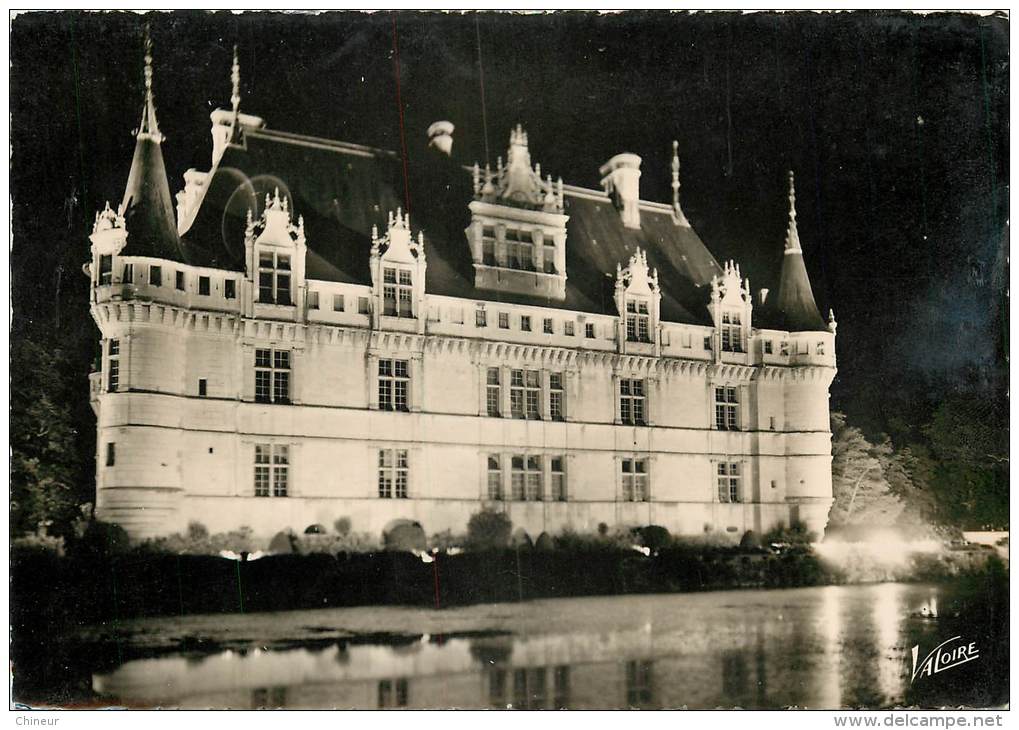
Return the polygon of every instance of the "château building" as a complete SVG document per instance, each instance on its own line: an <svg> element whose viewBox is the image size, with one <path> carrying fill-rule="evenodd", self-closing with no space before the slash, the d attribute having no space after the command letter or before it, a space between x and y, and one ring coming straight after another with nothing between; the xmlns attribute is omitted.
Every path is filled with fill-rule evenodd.
<svg viewBox="0 0 1019 730"><path fill-rule="evenodd" d="M464 532L470 516L485 507L503 511L530 537L618 526L662 525L675 534L723 533L733 539L796 520L823 531L832 499L828 390L835 372L835 322L821 317L808 280L797 230L792 173L789 177L789 221L777 291L753 293L737 262L717 262L680 208L678 145L672 144L672 202L649 202L640 197L641 157L616 153L601 168L600 190L565 184L531 160L541 141L517 124L496 164L461 164L453 154L453 124L438 121L428 129L429 153L406 161L390 151L274 130L262 118L240 112L239 69L234 60L232 108L212 112L212 158L208 171L188 170L174 206L164 165L152 89L151 46L146 41L145 100L123 201L98 213L91 238L91 312L101 333L102 369L90 377L97 424L97 514L139 538L175 533L197 520L214 533L246 526L265 539L287 528L299 533L349 517L354 530L380 533L399 523L418 522L427 533ZM407 189L414 191L412 216L404 206Z"/></svg>

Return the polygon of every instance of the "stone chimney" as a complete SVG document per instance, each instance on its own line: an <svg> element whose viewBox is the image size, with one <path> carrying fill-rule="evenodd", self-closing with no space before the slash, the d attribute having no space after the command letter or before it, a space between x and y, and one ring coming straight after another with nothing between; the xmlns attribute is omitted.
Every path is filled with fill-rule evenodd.
<svg viewBox="0 0 1019 730"><path fill-rule="evenodd" d="M601 182L606 194L613 198L620 212L624 227L640 229L639 192L639 185L641 158L637 155L630 153L621 153L613 157L601 167L599 171L602 176Z"/></svg>
<svg viewBox="0 0 1019 730"><path fill-rule="evenodd" d="M429 146L439 151L450 157L453 143L453 139L452 135L455 129L454 125L450 121L436 121L428 127L427 133L429 140Z"/></svg>

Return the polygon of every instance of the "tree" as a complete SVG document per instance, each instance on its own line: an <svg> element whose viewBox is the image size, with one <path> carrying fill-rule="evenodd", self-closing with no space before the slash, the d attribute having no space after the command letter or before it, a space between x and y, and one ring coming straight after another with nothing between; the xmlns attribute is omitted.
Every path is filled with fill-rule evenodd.
<svg viewBox="0 0 1019 730"><path fill-rule="evenodd" d="M887 439L876 445L867 440L861 430L847 424L845 415L833 412L831 419L833 443L832 473L834 502L829 515L829 523L834 526L858 525L887 526L897 523L906 506L891 490L885 474L885 462L893 450Z"/></svg>
<svg viewBox="0 0 1019 730"><path fill-rule="evenodd" d="M11 529L14 536L35 532L41 527L51 534L65 536L71 533L73 521L80 516L80 506L92 500L92 482L88 465L80 456L81 435L73 417L65 378L70 369L62 349L47 347L32 338L11 338L11 410L10 433L11 461Z"/></svg>
<svg viewBox="0 0 1019 730"><path fill-rule="evenodd" d="M466 545L467 549L477 551L501 549L508 545L512 529L512 522L504 513L486 509L471 516L467 526L467 538Z"/></svg>

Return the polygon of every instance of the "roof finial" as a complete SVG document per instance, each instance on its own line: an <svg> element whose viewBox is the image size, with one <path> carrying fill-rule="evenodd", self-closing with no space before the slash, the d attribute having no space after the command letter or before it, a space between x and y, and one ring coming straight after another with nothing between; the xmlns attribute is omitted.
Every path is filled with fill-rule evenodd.
<svg viewBox="0 0 1019 730"><path fill-rule="evenodd" d="M679 175L680 165L678 153L678 141L674 139L672 144L673 150L673 154L671 164L672 176L673 206L679 206L679 190L680 186Z"/></svg>
<svg viewBox="0 0 1019 730"><path fill-rule="evenodd" d="M799 239L796 218L794 173L791 169L788 173L789 185L789 220L785 248L785 253L798 253L802 251Z"/></svg>
<svg viewBox="0 0 1019 730"><path fill-rule="evenodd" d="M236 116L239 109L239 105L241 100L240 93L240 69L238 57L238 48L236 43L233 48L233 60L231 72L232 92L231 101L233 110Z"/></svg>
<svg viewBox="0 0 1019 730"><path fill-rule="evenodd" d="M152 82L153 73L152 62L152 43L149 24L146 23L144 33L144 74L145 98L141 122L136 134L138 138L148 137L159 143L164 139L159 130L156 118Z"/></svg>

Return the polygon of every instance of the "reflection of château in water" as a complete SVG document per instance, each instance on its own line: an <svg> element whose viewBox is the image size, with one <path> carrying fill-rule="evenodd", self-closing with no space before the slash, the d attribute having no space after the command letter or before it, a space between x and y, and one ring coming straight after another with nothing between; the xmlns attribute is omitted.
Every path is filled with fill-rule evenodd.
<svg viewBox="0 0 1019 730"><path fill-rule="evenodd" d="M196 707L374 708L379 707L446 708L584 709L635 707L658 708L883 706L901 699L904 685L904 621L908 605L929 597L930 588L883 585L761 592L753 594L719 593L677 597L644 596L630 599L593 599L542 603L546 610L584 608L590 612L627 608L626 614L601 619L596 626L568 633L458 636L412 636L383 645L341 641L321 648L227 651L202 658L174 657L131 661L111 673L94 677L94 690L116 702Z"/></svg>
<svg viewBox="0 0 1019 730"><path fill-rule="evenodd" d="M828 389L835 372L835 322L821 317L810 287L798 232L791 174L788 201L765 202L790 208L786 239L772 254L783 263L775 292L753 291L737 262L718 263L680 208L679 152L671 154L673 200L663 203L640 199L641 157L616 153L600 170L602 189L586 189L544 176L531 158L528 134L517 124L495 168L455 160L452 123L438 122L429 129L430 146L406 161L385 150L271 130L261 118L240 112L239 69L235 61L233 109L213 111L211 169L189 171L173 212L153 99L151 48L146 48L144 109L123 204L97 214L89 265L92 315L101 332L103 371L92 376L93 404L98 417L97 514L139 538L172 533L197 520L215 532L249 526L260 538L284 529L317 532L348 516L356 530L377 532L403 521L419 522L428 533L464 531L469 517L485 505L504 511L532 539L564 529L659 524L678 534L719 530L733 539L797 519L822 532L831 502ZM408 188L414 195L414 221L399 208Z"/></svg>

